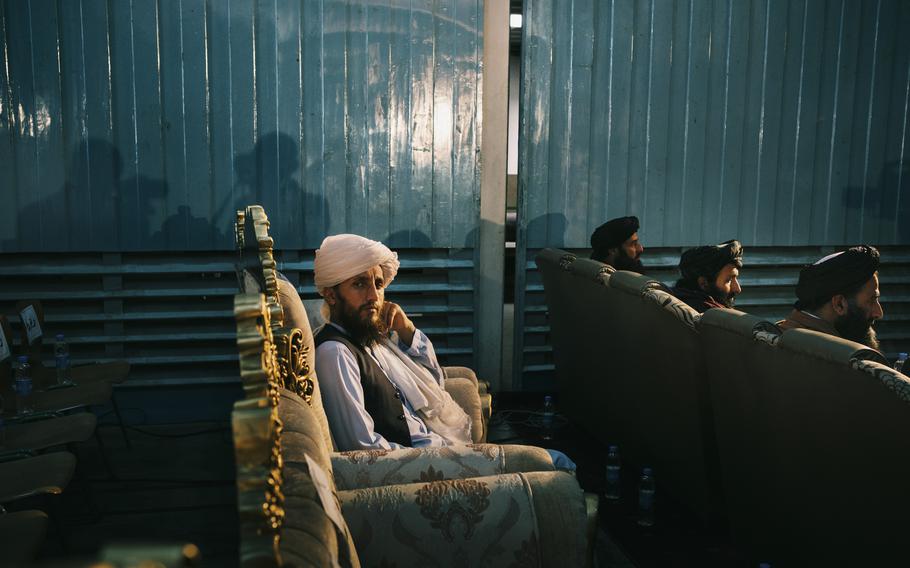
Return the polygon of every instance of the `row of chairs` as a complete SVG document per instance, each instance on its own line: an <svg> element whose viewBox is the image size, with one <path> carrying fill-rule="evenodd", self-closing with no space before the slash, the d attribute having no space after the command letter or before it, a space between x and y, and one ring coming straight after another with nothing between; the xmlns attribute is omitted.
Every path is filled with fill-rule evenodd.
<svg viewBox="0 0 910 568"><path fill-rule="evenodd" d="M7 512L7 507L15 507L22 502L29 503L42 496L58 495L64 491L76 471L76 445L86 441L94 434L103 449L97 430L97 419L90 409L112 403L119 420L119 411L112 397L112 386L125 380L129 372L128 362L117 362L73 367L71 374L73 385L58 389L55 369L43 365L44 310L39 302L20 302L16 309L20 316L21 340L16 343L9 321L0 315L0 395L5 403L0 408L0 548L0 564L23 565L33 560L45 536L48 520L46 512L35 509ZM14 378L16 351L28 357L33 384L32 401L33 413L17 414ZM108 471L112 473L106 455L102 452Z"/></svg>
<svg viewBox="0 0 910 568"><path fill-rule="evenodd" d="M890 368L881 353L843 339L803 329L781 331L772 323L733 309L712 309L701 315L666 292L658 282L556 249L546 249L537 256L548 304L551 335L563 409L604 443L620 443L625 463L653 466L662 492L687 506L707 523L728 523L736 546L746 563L771 562L774 566L843 565L905 565L910 558L903 545L910 494L904 481L910 472L910 440L899 434L910 425L910 378Z"/></svg>

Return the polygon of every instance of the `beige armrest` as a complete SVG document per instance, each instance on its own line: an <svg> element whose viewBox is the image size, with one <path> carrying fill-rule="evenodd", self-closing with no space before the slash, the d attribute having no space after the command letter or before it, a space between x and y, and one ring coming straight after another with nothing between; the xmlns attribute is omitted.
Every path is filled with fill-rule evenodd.
<svg viewBox="0 0 910 568"><path fill-rule="evenodd" d="M485 441L486 435L483 411L481 400L476 384L469 379L464 377L452 377L445 380L445 389L469 416L472 422L472 442L479 443Z"/></svg>

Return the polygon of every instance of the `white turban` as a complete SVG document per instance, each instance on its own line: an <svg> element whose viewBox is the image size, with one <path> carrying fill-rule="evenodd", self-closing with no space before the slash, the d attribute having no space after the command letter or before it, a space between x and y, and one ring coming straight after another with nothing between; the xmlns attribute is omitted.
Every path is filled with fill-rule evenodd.
<svg viewBox="0 0 910 568"><path fill-rule="evenodd" d="M391 283L397 274L400 264L397 254L381 243L354 234L340 234L325 238L316 253L314 265L315 286L320 295L325 288L332 287L377 265L381 266L385 286Z"/></svg>

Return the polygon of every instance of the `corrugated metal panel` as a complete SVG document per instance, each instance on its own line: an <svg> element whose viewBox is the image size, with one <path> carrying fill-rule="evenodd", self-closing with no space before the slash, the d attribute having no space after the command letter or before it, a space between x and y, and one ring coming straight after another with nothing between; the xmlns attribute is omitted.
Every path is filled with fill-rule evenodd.
<svg viewBox="0 0 910 568"><path fill-rule="evenodd" d="M783 319L791 311L795 297L795 288L800 268L835 250L833 247L757 247L747 248L740 280L744 292L736 299L736 308L772 321ZM525 349L517 351L515 364L522 380L522 387L527 390L559 390L555 380L546 300L540 275L533 260L539 250L531 250L525 268L526 285L522 305L523 332L515 339L522 341ZM881 302L886 315L875 325L883 352L894 359L899 351L907 351L910 344L910 246L887 246L881 248L882 262L880 273ZM683 248L665 248L648 249L644 260L648 275L669 285L673 285L679 276L677 266ZM591 249L570 249L580 257L588 258Z"/></svg>
<svg viewBox="0 0 910 568"><path fill-rule="evenodd" d="M0 0L0 163L6 164L0 173L0 250L5 252L230 250L232 243L232 211L249 203L261 202L272 215L275 240L290 248L314 248L326 234L349 231L384 240L396 247L473 248L478 199L483 11L478 0L266 0L162 0L157 2Z"/></svg>
<svg viewBox="0 0 910 568"><path fill-rule="evenodd" d="M680 246L738 238L748 245L832 245L859 241L881 244L910 244L910 225L898 222L910 211L910 171L908 141L910 90L910 35L910 3L901 0L751 1L668 1L527 0L525 4L520 153L520 219L528 247L587 246L591 231L606 219L636 213L643 221L642 237L653 246Z"/></svg>
<svg viewBox="0 0 910 568"><path fill-rule="evenodd" d="M239 291L234 269L234 253L154 253L9 254L0 256L0 309L16 327L19 317L12 310L19 299L40 299L46 308L48 334L66 333L75 363L124 358L131 362L132 370L128 385L209 383L238 381L233 295ZM387 295L403 306L418 326L431 337L443 364L474 366L473 329L474 272L471 251L456 253L438 249L401 251L401 270ZM296 285L303 299L318 298L312 283L313 250L287 250L278 252L279 268Z"/></svg>
<svg viewBox="0 0 910 568"><path fill-rule="evenodd" d="M633 213L642 219L640 235L645 247L675 247L658 250L661 266L674 267L682 247L738 237L753 258L778 257L784 263L773 278L751 283L740 305L761 315L781 316L790 300L799 262L813 256L820 245L910 244L910 225L902 222L910 209L910 112L910 35L910 3L898 0L748 1L669 1L525 0L523 39L514 365L518 386L552 389L544 303L533 263L534 252L544 247L587 248L592 230L608 219ZM904 297L897 295L891 317L881 324L885 335L899 341L910 336L901 326ZM906 267L899 266L887 278L905 278ZM656 261L651 248L647 264Z"/></svg>

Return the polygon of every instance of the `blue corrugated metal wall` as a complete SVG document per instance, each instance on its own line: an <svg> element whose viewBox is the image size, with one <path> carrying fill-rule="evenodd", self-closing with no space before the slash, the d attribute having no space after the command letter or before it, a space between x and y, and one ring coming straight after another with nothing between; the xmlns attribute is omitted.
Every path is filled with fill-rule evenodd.
<svg viewBox="0 0 910 568"><path fill-rule="evenodd" d="M134 367L126 386L234 382L237 378L231 296L238 291L233 274L233 223L235 209L261 202L271 218L279 265L305 297L313 298L312 251L328 233L354 232L385 241L401 251L402 272L389 292L434 339L443 363L474 366L475 244L479 212L483 2L469 0L0 0L0 253L0 310L16 324L15 300L40 298L47 308L49 333L66 332L76 361L127 358Z"/></svg>
<svg viewBox="0 0 910 568"><path fill-rule="evenodd" d="M775 245L780 269L777 280L755 279L751 293L762 297L762 286L771 286L781 298L773 313L784 314L799 260L807 256L803 245L910 244L910 163L908 143L910 83L910 2L899 0L636 0L525 0L523 41L515 335L517 384L547 385L546 325L534 296L533 251L542 247L585 248L592 230L607 219L635 213L643 220L640 235L646 247L677 247L738 238L748 247ZM895 302L903 301L902 285L895 281L882 289ZM661 257L657 265L669 269L676 261ZM895 339L910 337L905 329Z"/></svg>
<svg viewBox="0 0 910 568"><path fill-rule="evenodd" d="M449 249L473 246L478 213L483 10L480 0L158 0L0 0L0 196L0 250L5 252L226 250L232 248L232 211L249 203L262 203L273 219L272 232L281 248L315 248L326 234L354 231L401 247Z"/></svg>
<svg viewBox="0 0 910 568"><path fill-rule="evenodd" d="M898 222L910 211L910 172L908 168L908 100L910 88L910 3L902 0L672 1L527 0L524 35L520 165L521 211L528 246L586 247L591 230L607 219L628 214L638 214L652 246L692 245L735 237L751 245L835 245L848 242L910 244L910 224Z"/></svg>

